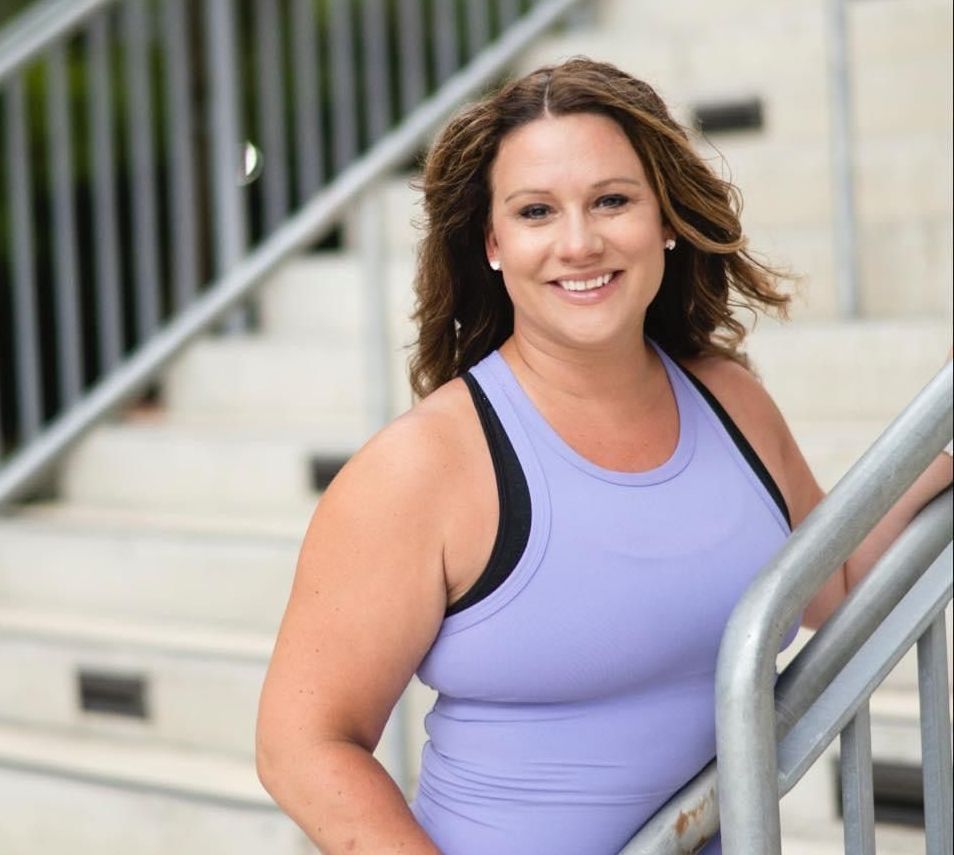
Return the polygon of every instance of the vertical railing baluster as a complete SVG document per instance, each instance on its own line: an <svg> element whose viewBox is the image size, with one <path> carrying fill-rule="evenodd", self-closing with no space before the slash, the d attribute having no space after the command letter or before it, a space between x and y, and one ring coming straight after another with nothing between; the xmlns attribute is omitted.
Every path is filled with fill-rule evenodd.
<svg viewBox="0 0 954 855"><path fill-rule="evenodd" d="M212 175L216 270L219 275L228 272L244 255L247 238L245 199L240 182L241 126L238 97L238 76L235 34L234 0L206 0L207 73L211 82L209 117ZM242 311L231 316L226 324L231 333L245 328L247 320Z"/></svg>
<svg viewBox="0 0 954 855"><path fill-rule="evenodd" d="M340 171L354 159L358 146L357 108L354 58L354 40L350 2L334 2L329 5L329 22L331 78L334 82L332 89L333 121L333 162L335 171Z"/></svg>
<svg viewBox="0 0 954 855"><path fill-rule="evenodd" d="M509 25L516 21L520 14L520 4L519 0L498 0L498 15L499 29L502 31Z"/></svg>
<svg viewBox="0 0 954 855"><path fill-rule="evenodd" d="M323 162L323 124L319 99L319 76L320 60L315 17L311 0L291 0L291 41L294 76L293 80L295 111L296 173L296 185L299 205L305 202L321 185L324 173Z"/></svg>
<svg viewBox="0 0 954 855"><path fill-rule="evenodd" d="M161 312L160 305L157 199L153 134L153 113L149 71L151 32L144 0L127 0L122 7L127 101L127 132L130 148L130 168L133 264L136 283L136 328L138 341L145 341L158 327Z"/></svg>
<svg viewBox="0 0 954 855"><path fill-rule="evenodd" d="M113 104L109 63L109 15L104 12L91 19L86 36L86 47L89 67L90 87L89 103L93 184L92 205L95 226L93 230L95 257L95 297L98 317L97 330L100 372L106 374L120 361L123 351L122 299L120 285L120 258L115 170Z"/></svg>
<svg viewBox="0 0 954 855"><path fill-rule="evenodd" d="M441 84L447 79L459 68L460 62L458 44L457 15L455 0L435 0L433 8L434 23L435 61L437 83Z"/></svg>
<svg viewBox="0 0 954 855"><path fill-rule="evenodd" d="M256 89L258 130L263 161L263 194L264 222L266 234L270 233L286 215L289 205L288 200L287 143L285 119L284 78L282 63L279 10L274 0L255 0L254 9L256 37L257 84Z"/></svg>
<svg viewBox="0 0 954 855"><path fill-rule="evenodd" d="M29 440L38 433L42 417L42 402L39 346L37 325L35 252L30 151L28 142L23 78L18 75L8 82L4 93L5 169L9 203L10 249L12 261L14 352L16 363L16 413L21 442Z"/></svg>
<svg viewBox="0 0 954 855"><path fill-rule="evenodd" d="M390 125L391 119L391 100L389 86L389 57L384 4L383 0L366 0L363 10L362 29L363 58L365 93L365 102L367 106L367 130L369 142L373 142L382 137Z"/></svg>
<svg viewBox="0 0 954 855"><path fill-rule="evenodd" d="M426 75L424 26L422 6L417 0L400 0L398 10L399 55L400 69L400 107L403 114L409 113L424 97L427 88Z"/></svg>
<svg viewBox="0 0 954 855"><path fill-rule="evenodd" d="M361 259L364 293L366 345L364 349L367 360L367 391L369 427L375 431L392 418L391 359L389 316L389 292L387 287L386 226L381 204L382 189L380 185L370 187L363 195L359 204L358 250Z"/></svg>
<svg viewBox="0 0 954 855"><path fill-rule="evenodd" d="M180 312L195 299L199 286L198 230L195 153L193 148L194 128L191 88L193 70L190 49L191 40L185 15L184 0L164 0L160 6L163 59L165 107L167 116L165 132L169 195L170 272L174 312Z"/></svg>
<svg viewBox="0 0 954 855"><path fill-rule="evenodd" d="M77 242L74 203L72 131L69 109L65 44L60 43L49 50L47 67L49 86L47 103L49 115L49 149L53 224L51 234L54 246L56 340L57 344L60 406L65 408L78 400L83 384L83 373Z"/></svg>
<svg viewBox="0 0 954 855"><path fill-rule="evenodd" d="M954 811L954 798L952 792L951 730L946 642L945 615L942 611L918 641L917 650L920 710L925 829L928 855L950 855L954 842L954 831L952 827Z"/></svg>
<svg viewBox="0 0 954 855"><path fill-rule="evenodd" d="M466 11L468 57L472 58L484 48L490 39L489 5L487 0L467 0Z"/></svg>
<svg viewBox="0 0 954 855"><path fill-rule="evenodd" d="M874 816L870 716L869 704L866 699L850 722L841 733L841 775L842 801L844 825L843 830L846 855L875 855Z"/></svg>

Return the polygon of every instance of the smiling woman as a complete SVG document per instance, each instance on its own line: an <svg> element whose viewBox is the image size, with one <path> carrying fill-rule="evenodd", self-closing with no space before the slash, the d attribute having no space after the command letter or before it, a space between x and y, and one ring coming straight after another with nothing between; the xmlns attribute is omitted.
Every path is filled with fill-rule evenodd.
<svg viewBox="0 0 954 855"><path fill-rule="evenodd" d="M262 696L258 736L259 775L276 800L326 853L429 855L615 855L662 803L714 757L714 681L717 649L729 614L754 577L822 496L778 409L746 366L733 306L784 307L774 272L747 254L734 188L712 173L651 87L606 64L578 58L514 81L453 118L430 150L423 178L427 221L416 278L419 340L410 375L421 401L373 438L336 477L312 518ZM429 716L418 792L411 806L372 755L391 710L414 672L439 693ZM817 626L920 508L952 479L950 458L942 454L810 604L804 619ZM721 852L718 837L702 851Z"/></svg>
<svg viewBox="0 0 954 855"><path fill-rule="evenodd" d="M514 307L515 326L534 339L553 339L568 347L578 343L613 345L616 338L633 350L641 343L634 334L658 290L662 279L664 242L674 237L671 229L663 224L659 203L645 176L643 165L619 125L607 117L591 113L543 117L512 132L501 144L490 173L492 203L486 237L487 259L500 261L506 293ZM575 311L570 307L587 307L587 311Z"/></svg>

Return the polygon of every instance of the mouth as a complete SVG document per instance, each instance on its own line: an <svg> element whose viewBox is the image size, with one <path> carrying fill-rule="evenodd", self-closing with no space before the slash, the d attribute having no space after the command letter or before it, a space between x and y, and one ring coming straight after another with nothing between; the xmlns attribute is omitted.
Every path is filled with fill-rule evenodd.
<svg viewBox="0 0 954 855"><path fill-rule="evenodd" d="M560 287L565 291L576 293L598 291L617 279L621 271L616 270L586 277L564 277L551 281L550 284Z"/></svg>

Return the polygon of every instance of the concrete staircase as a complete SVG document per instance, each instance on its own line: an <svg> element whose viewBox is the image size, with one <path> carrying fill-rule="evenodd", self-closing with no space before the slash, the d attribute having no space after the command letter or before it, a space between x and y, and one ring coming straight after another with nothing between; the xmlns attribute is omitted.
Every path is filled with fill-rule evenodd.
<svg viewBox="0 0 954 855"><path fill-rule="evenodd" d="M264 285L259 296L260 331L248 336L207 338L186 351L162 380L161 407L141 408L95 431L60 468L56 502L25 504L0 525L0 852L21 855L77 850L101 853L276 853L314 852L299 830L273 806L255 778L252 757L257 696L309 514L319 497L322 479L373 431L364 396L364 317L355 223L346 223L344 250L293 259ZM745 223L755 246L805 274L792 325L760 322L751 339L753 361L790 422L822 484L829 488L942 363L951 339L950 4L925 0L853 5L864 321L835 321L822 0L699 4L688 0L602 0L591 27L553 38L527 56L526 67L581 52L605 58L655 82L687 121L693 105L746 95L764 99L765 130L713 137L746 194ZM420 213L405 176L380 189L389 249L387 272L397 412L411 402L404 375L415 233L408 223ZM787 851L811 854L842 851L828 758L784 802ZM917 763L910 658L873 703L876 752ZM418 753L428 692L414 685L408 691L412 723L405 733L390 723L378 754L393 769L400 740ZM879 826L879 852L906 853L921 845L918 832Z"/></svg>

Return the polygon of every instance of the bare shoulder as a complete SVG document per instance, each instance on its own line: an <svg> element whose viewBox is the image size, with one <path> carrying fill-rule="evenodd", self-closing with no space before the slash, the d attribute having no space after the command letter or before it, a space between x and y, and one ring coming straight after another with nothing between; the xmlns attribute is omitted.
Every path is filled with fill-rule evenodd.
<svg viewBox="0 0 954 855"><path fill-rule="evenodd" d="M741 364L727 357L715 356L703 356L683 360L681 364L704 384L719 401L753 445L753 439L759 439L762 444L771 446L775 441L781 439L778 432L785 427L784 417L756 374Z"/></svg>
<svg viewBox="0 0 954 855"><path fill-rule="evenodd" d="M470 439L469 394L463 381L455 380L442 387L376 433L349 461L332 483L322 501L335 500L342 493L362 490L365 485L374 485L375 490L390 494L398 493L413 494L418 491L430 493L447 483Z"/></svg>
<svg viewBox="0 0 954 855"><path fill-rule="evenodd" d="M822 494L780 410L765 387L754 372L732 359L718 356L703 356L680 361L682 365L705 385L719 402L751 445L782 491L791 512L793 524L797 525L818 501Z"/></svg>

